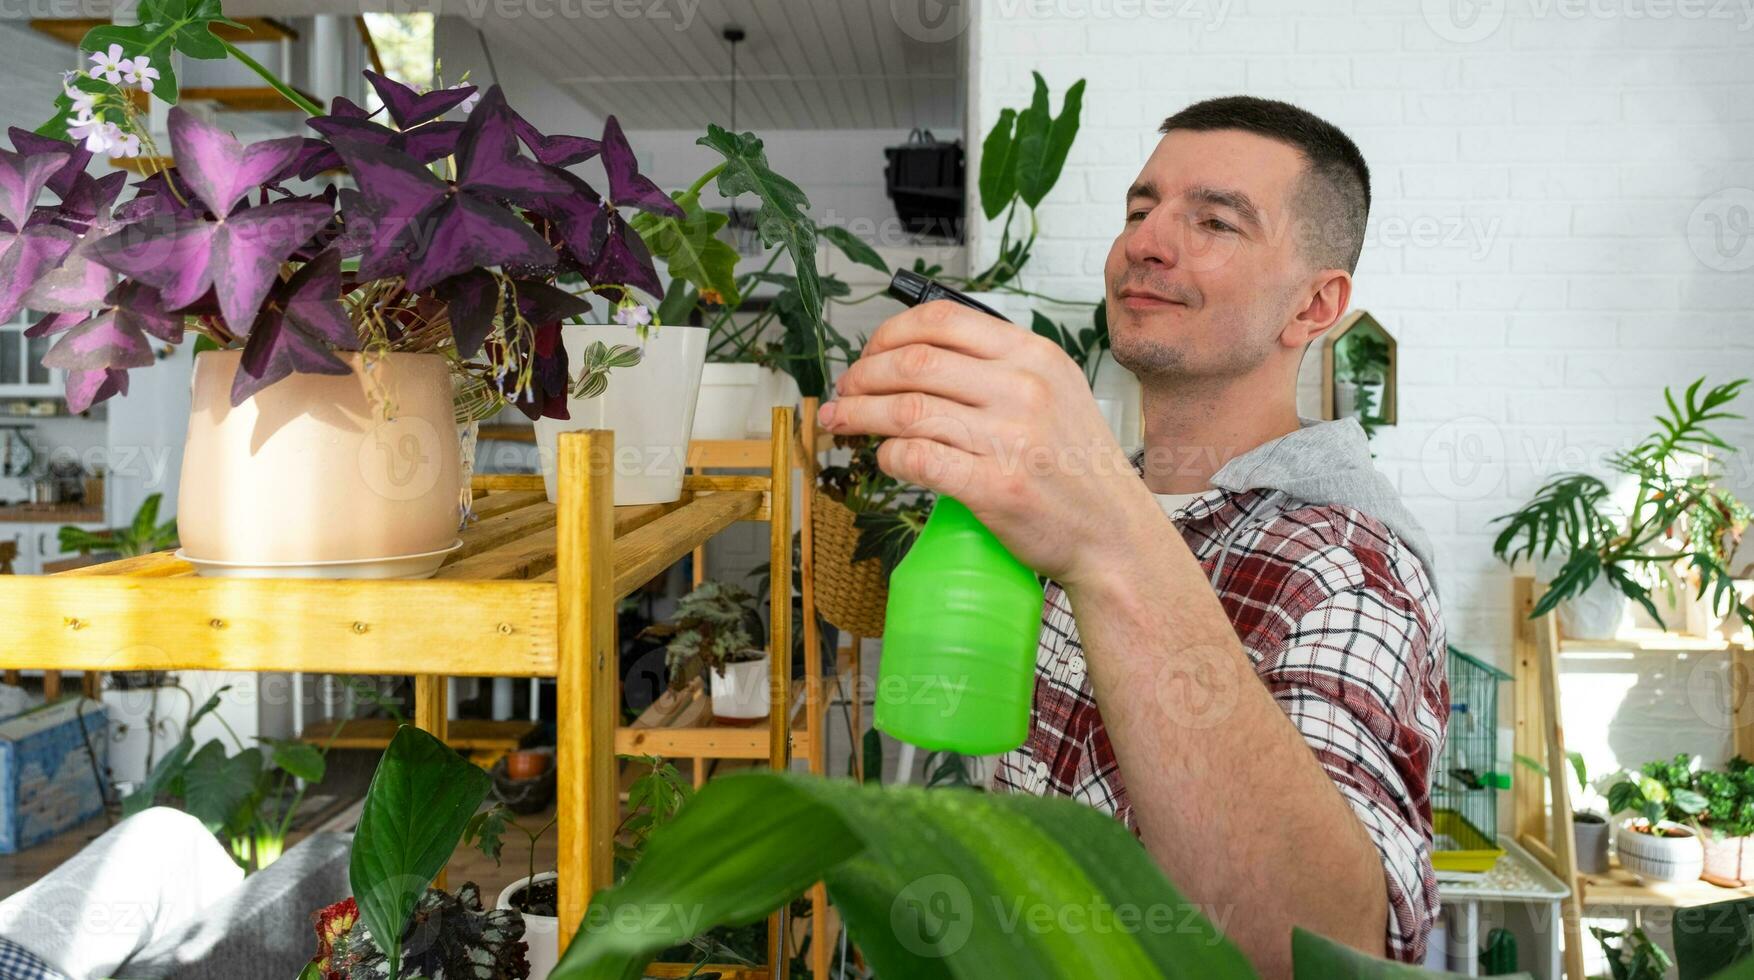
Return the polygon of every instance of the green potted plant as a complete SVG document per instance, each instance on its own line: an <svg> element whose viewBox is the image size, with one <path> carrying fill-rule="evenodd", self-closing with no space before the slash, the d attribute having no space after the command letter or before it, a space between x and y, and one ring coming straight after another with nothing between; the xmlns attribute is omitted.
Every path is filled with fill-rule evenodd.
<svg viewBox="0 0 1754 980"><path fill-rule="evenodd" d="M173 547L177 541L176 519L161 523L157 520L162 494L154 493L144 499L128 526L97 531L92 531L71 524L58 528L58 540L61 554L76 553L82 556L101 555L119 557L134 557Z"/></svg>
<svg viewBox="0 0 1754 980"><path fill-rule="evenodd" d="M1567 759L1578 786L1578 797L1572 815L1575 853L1579 871L1592 874L1606 873L1609 869L1609 848L1610 826L1605 815L1581 807L1583 797L1592 792L1586 762L1581 752L1567 752Z"/></svg>
<svg viewBox="0 0 1754 980"><path fill-rule="evenodd" d="M1660 428L1633 447L1609 456L1609 469L1636 484L1630 508L1622 509L1613 501L1613 489L1597 475L1566 472L1546 482L1523 508L1494 520L1505 524L1492 549L1508 565L1525 558L1555 563L1530 618L1558 609L1562 632L1573 638L1610 639L1617 631L1628 599L1637 602L1661 626L1667 627L1647 582L1681 567L1692 577L1697 600L1754 625L1754 613L1738 592L1729 567L1729 550L1754 513L1721 485L1722 471L1718 455L1738 451L1712 431L1711 423L1742 417L1726 410L1747 382L1740 379L1702 391L1704 377L1691 384L1680 398L1665 388L1666 413L1655 418Z"/></svg>
<svg viewBox="0 0 1754 980"><path fill-rule="evenodd" d="M1652 941L1642 928L1632 926L1619 932L1591 925L1590 931L1601 947L1607 961L1611 980L1664 980L1673 965L1672 960L1666 952Z"/></svg>
<svg viewBox="0 0 1754 980"><path fill-rule="evenodd" d="M559 959L556 871L536 871L536 845L556 824L554 817L535 829L516 822L514 811L503 804L497 804L471 817L462 838L499 865L503 854L503 839L509 829L516 829L528 842L527 874L507 885L499 894L495 908L515 910L523 917L529 967L528 980L545 980ZM649 834L672 819L692 792L692 787L671 764L655 756L622 757L625 761L644 766L646 771L629 784L627 811L615 834L614 849L617 881L636 862Z"/></svg>
<svg viewBox="0 0 1754 980"><path fill-rule="evenodd" d="M1692 788L1695 778L1690 757L1678 754L1673 760L1648 762L1636 773L1625 773L1607 789L1608 810L1614 815L1629 813L1615 828L1615 845L1622 866L1632 873L1658 881L1690 881L1698 878L1703 868L1703 854L1696 819L1709 806L1706 798Z"/></svg>
<svg viewBox="0 0 1754 980"><path fill-rule="evenodd" d="M489 775L427 732L403 724L379 761L366 795L351 850L349 874L353 897L319 911L315 917L317 952L298 980L335 980L470 977L479 980L522 980L529 975L524 919L516 910L484 908L478 886L467 881L451 893L430 886L458 847L489 791Z"/></svg>
<svg viewBox="0 0 1754 980"><path fill-rule="evenodd" d="M1369 329L1355 329L1337 342L1335 353L1336 410L1339 417L1356 417L1368 436L1373 435L1380 424L1389 365L1389 346L1381 336Z"/></svg>
<svg viewBox="0 0 1754 980"><path fill-rule="evenodd" d="M1694 787L1707 800L1707 806L1697 817L1702 830L1701 841L1704 852L1704 873L1707 877L1733 881L1754 880L1754 765L1739 755L1730 760L1723 770L1704 770L1696 775Z"/></svg>
<svg viewBox="0 0 1754 980"><path fill-rule="evenodd" d="M746 726L770 714L771 657L765 647L765 633L754 596L739 586L707 579L680 600L676 613L669 621L648 626L639 637L665 641L672 688L677 689L703 668L708 675L714 720Z"/></svg>

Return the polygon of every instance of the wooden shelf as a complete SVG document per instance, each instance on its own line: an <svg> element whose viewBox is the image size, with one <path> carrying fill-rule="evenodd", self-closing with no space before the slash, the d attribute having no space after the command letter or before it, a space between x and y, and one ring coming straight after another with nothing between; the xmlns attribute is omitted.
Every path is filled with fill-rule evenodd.
<svg viewBox="0 0 1754 980"><path fill-rule="evenodd" d="M451 719L447 723L445 743L461 752L503 754L518 747L520 740L536 728L535 723L524 720ZM307 725L299 737L301 741L345 749L382 749L387 747L399 725L395 720L384 718L334 719L320 721Z"/></svg>
<svg viewBox="0 0 1754 980"><path fill-rule="evenodd" d="M228 110L258 112L296 112L303 111L275 88L264 86L199 86L182 88L178 101L211 101ZM296 90L314 105L319 101L308 92Z"/></svg>
<svg viewBox="0 0 1754 980"><path fill-rule="evenodd" d="M299 33L294 27L275 19L266 17L241 17L233 19L246 27L241 29L224 24L214 24L212 29L214 34L224 40L237 44L298 39ZM76 47L93 27L112 25L112 20L93 18L34 18L29 25L34 29Z"/></svg>
<svg viewBox="0 0 1754 980"><path fill-rule="evenodd" d="M414 675L414 724L442 738L468 724L447 719L446 677L555 677L560 944L569 943L592 895L613 882L612 840L619 817L616 789L619 692L615 637L617 601L738 520L768 521L774 582L791 583L794 411L777 408L763 475L686 475L680 499L669 504L613 508L613 433L595 431L563 434L558 442L559 506L548 504L540 476L479 478L462 545L430 580L205 579L168 551L45 576L6 576L0 583L0 622L7 623L7 643L0 645L0 670L43 668L58 683L61 671L212 670ZM791 711L778 711L761 729L768 764L783 769L792 761ZM792 590L780 586L769 595L770 651L792 650ZM775 914L768 944L775 975L784 978L783 912ZM792 705L793 682L788 669L772 673L773 703ZM805 690L820 689L816 658L808 658Z"/></svg>
<svg viewBox="0 0 1754 980"><path fill-rule="evenodd" d="M1754 886L1723 888L1697 879L1685 882L1669 882L1647 881L1622 868L1616 859L1611 862L1610 870L1603 874L1580 874L1583 906L1590 907L1684 908L1754 897Z"/></svg>
<svg viewBox="0 0 1754 980"><path fill-rule="evenodd" d="M1612 639L1590 640L1562 637L1558 643L1561 653L1586 652L1662 652L1695 653L1722 652L1749 646L1748 634L1744 632L1733 641L1717 637L1706 637L1669 633L1653 629L1639 629L1626 632Z"/></svg>
<svg viewBox="0 0 1754 980"><path fill-rule="evenodd" d="M624 755L653 755L666 758L726 759L767 760L772 753L772 738L768 719L764 718L749 727L718 724L671 728L659 727L645 728L619 727L616 734L616 753ZM795 693L789 728L793 750L805 750L815 733L810 730L805 719L805 691L801 688Z"/></svg>

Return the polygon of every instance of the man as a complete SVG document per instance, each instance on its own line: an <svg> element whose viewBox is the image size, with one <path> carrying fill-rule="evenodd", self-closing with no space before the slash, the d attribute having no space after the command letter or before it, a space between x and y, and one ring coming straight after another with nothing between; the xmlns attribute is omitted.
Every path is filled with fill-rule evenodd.
<svg viewBox="0 0 1754 980"><path fill-rule="evenodd" d="M1113 356L1142 382L1145 447L1130 460L1114 442L1078 368L1055 345L950 302L927 303L885 321L820 412L831 432L887 435L878 460L891 475L957 496L1027 565L1050 577L1040 637L1031 732L1024 746L1000 762L998 788L1075 797L1123 819L1189 900L1202 904L1267 976L1288 975L1293 925L1399 960L1421 960L1438 903L1430 862L1429 779L1447 719L1446 647L1426 538L1373 465L1357 422L1303 423L1294 410L1299 360L1346 312L1369 207L1368 170L1354 143L1329 123L1284 102L1238 97L1198 103L1171 117L1127 197L1125 221L1105 264Z"/></svg>

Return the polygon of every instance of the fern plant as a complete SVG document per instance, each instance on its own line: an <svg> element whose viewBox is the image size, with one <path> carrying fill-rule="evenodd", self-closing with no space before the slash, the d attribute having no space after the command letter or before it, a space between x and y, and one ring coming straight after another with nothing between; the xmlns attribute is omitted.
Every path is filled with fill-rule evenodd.
<svg viewBox="0 0 1754 980"><path fill-rule="evenodd" d="M1564 601L1581 595L1603 577L1667 628L1649 589L1635 574L1667 565L1689 569L1697 578L1697 598L1709 600L1715 613L1735 615L1754 628L1754 612L1738 598L1728 560L1754 512L1717 483L1721 471L1715 453L1729 454L1738 451L1715 433L1711 424L1743 417L1727 410L1748 380L1743 378L1702 391L1704 377L1689 386L1680 400L1665 387L1666 414L1655 416L1659 429L1641 442L1608 458L1609 469L1637 481L1631 510L1617 509L1608 483L1591 474L1564 473L1546 482L1523 508L1494 520L1506 524L1494 543L1493 554L1507 563L1560 553L1565 560L1530 615L1539 618Z"/></svg>

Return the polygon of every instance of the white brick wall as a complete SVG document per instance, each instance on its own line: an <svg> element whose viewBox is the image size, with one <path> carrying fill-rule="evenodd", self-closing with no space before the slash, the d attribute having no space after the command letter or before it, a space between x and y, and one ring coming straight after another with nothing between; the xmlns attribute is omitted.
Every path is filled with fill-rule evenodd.
<svg viewBox="0 0 1754 980"><path fill-rule="evenodd" d="M1027 285L1057 295L1099 296L1102 259L1118 226L1122 193L1155 142L1160 119L1199 98L1238 92L1289 100L1329 118L1357 140L1372 168L1375 204L1354 298L1396 333L1401 349L1401 424L1377 438L1378 460L1438 542L1440 583L1454 642L1500 664L1508 663L1508 574L1490 558L1491 520L1525 499L1543 477L1642 435L1666 385L1754 373L1754 148L1754 29L1742 4L1660 4L1637 0L1583 6L1567 0L1488 0L1475 31L1497 24L1476 41L1441 19L1449 5L1388 0L1179 0L1162 3L987 0L971 29L971 145L975 148L1001 107L1027 104L1032 68L1045 76L1056 101L1076 78L1088 78L1083 130L1042 216L1043 237ZM1703 233L1709 214L1743 229L1717 250ZM975 230L976 266L993 256L997 223ZM1726 426L1731 441L1754 450L1754 426ZM1306 366L1305 413L1316 412L1313 357ZM1736 489L1754 493L1754 461L1737 468ZM1475 474L1472 458L1453 459L1456 444L1486 452Z"/></svg>

